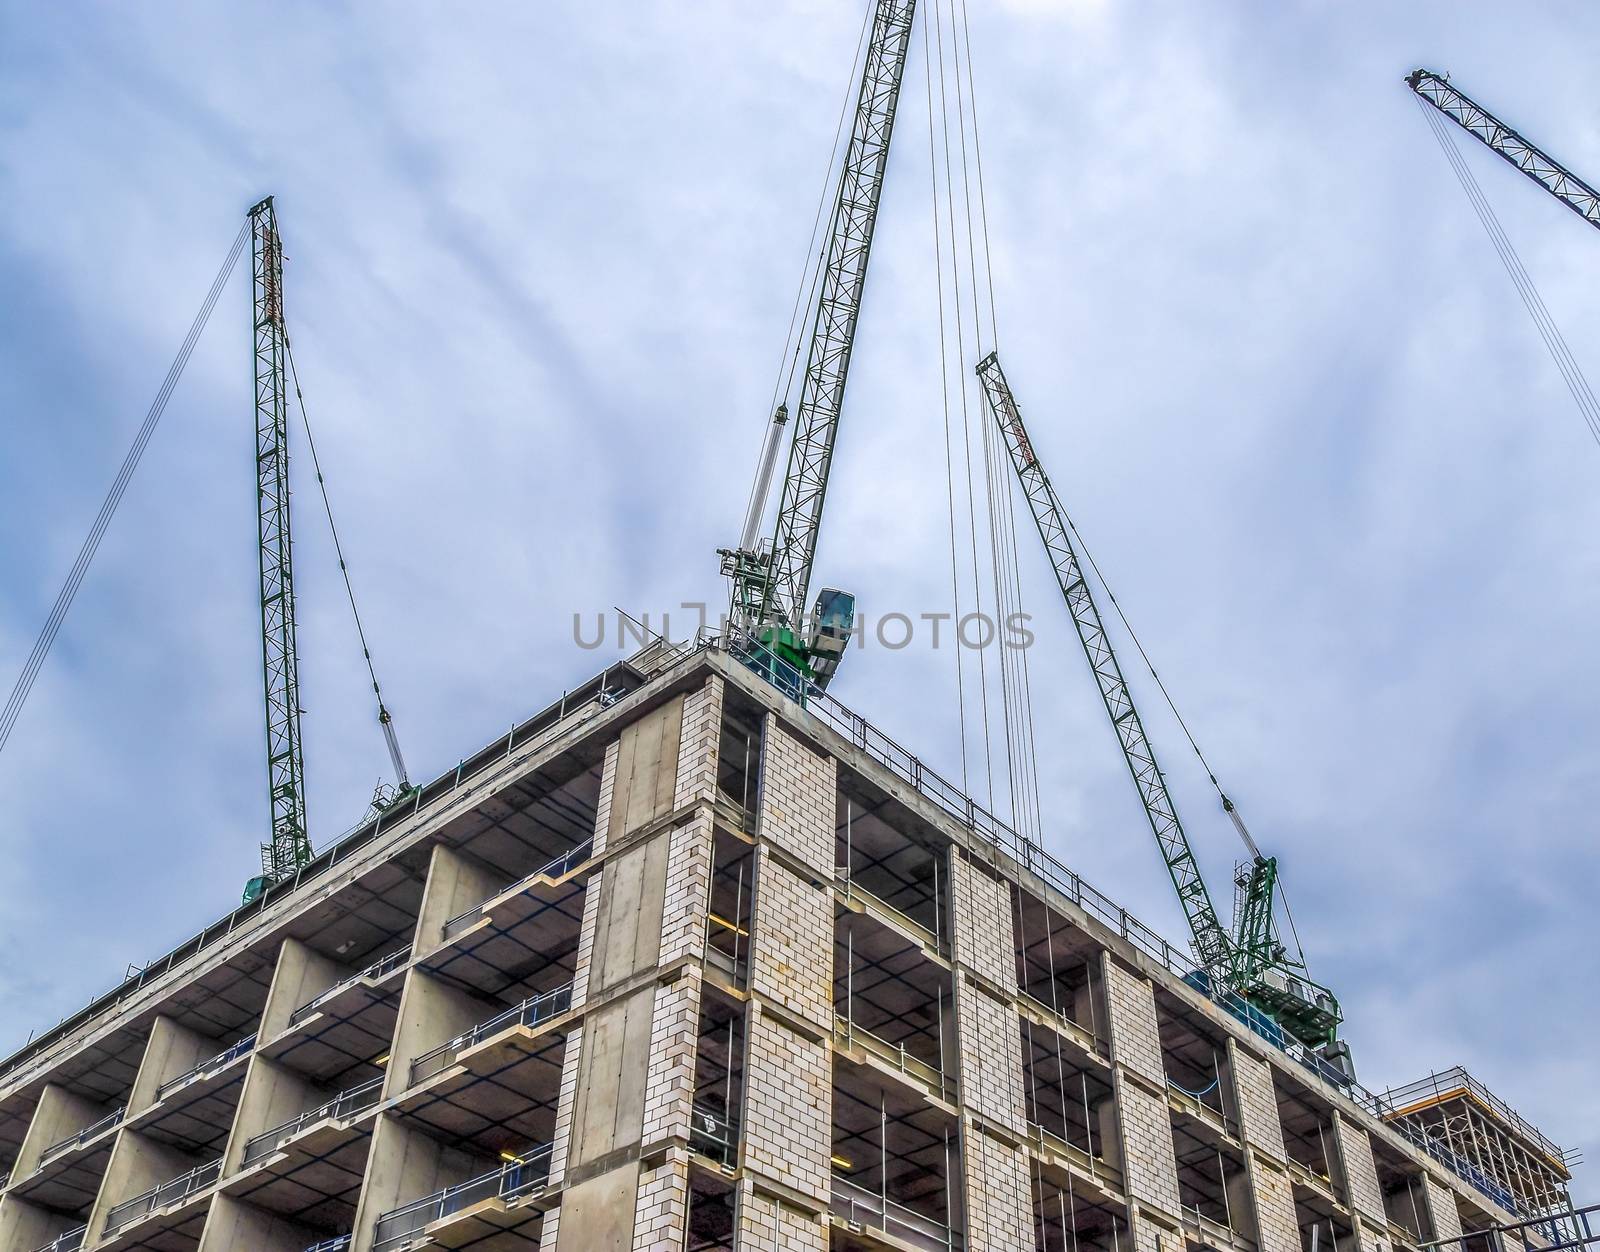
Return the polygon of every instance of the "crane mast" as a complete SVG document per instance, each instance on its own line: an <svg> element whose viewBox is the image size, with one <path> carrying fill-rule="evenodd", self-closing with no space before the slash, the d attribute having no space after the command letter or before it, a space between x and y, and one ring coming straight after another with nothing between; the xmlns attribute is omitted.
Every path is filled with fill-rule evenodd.
<svg viewBox="0 0 1600 1252"><path fill-rule="evenodd" d="M1304 977L1302 964L1289 958L1273 931L1272 903L1277 871L1276 860L1256 855L1247 878L1240 881L1242 903L1233 936L1220 921L1113 649L1069 533L1067 515L1036 454L996 354L991 352L978 364L977 373L1047 553L1192 934L1197 959L1211 981L1231 988L1302 1041L1316 1045L1333 1044L1340 1013L1331 993Z"/></svg>
<svg viewBox="0 0 1600 1252"><path fill-rule="evenodd" d="M1405 80L1415 94L1513 166L1594 227L1600 230L1600 192L1449 83L1448 79L1430 70L1418 68Z"/></svg>
<svg viewBox="0 0 1600 1252"><path fill-rule="evenodd" d="M312 858L305 807L292 567L285 369L286 343L282 302L282 250L271 196L250 209L253 243L253 350L261 623L271 826L270 841L262 845L261 875L246 885L245 900L253 899L273 883L292 876Z"/></svg>
<svg viewBox="0 0 1600 1252"><path fill-rule="evenodd" d="M825 244L807 358L770 549L722 550L723 570L733 582L731 618L823 686L832 673L847 638L854 598L826 591L818 612L822 630L806 632L806 607L816 546L915 11L915 0L876 0L855 110ZM757 517L764 502L765 488L759 477L752 505ZM770 437L776 438L787 412L780 410Z"/></svg>

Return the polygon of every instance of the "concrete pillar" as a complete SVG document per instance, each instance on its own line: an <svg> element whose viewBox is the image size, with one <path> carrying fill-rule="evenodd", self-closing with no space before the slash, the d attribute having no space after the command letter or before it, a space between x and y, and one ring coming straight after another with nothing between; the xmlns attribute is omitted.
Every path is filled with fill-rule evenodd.
<svg viewBox="0 0 1600 1252"><path fill-rule="evenodd" d="M1453 1192L1433 1179L1432 1175L1424 1172L1422 1179L1422 1192L1425 1198L1425 1208L1432 1225L1432 1239L1459 1238L1463 1232L1459 1209ZM1453 1248L1446 1248L1443 1252L1458 1252Z"/></svg>
<svg viewBox="0 0 1600 1252"><path fill-rule="evenodd" d="M36 1171L43 1150L72 1136L107 1115L111 1110L53 1083L43 1088L28 1128L12 1164L11 1178L19 1181Z"/></svg>
<svg viewBox="0 0 1600 1252"><path fill-rule="evenodd" d="M214 1197L200 1235L196 1252L240 1252L246 1248L251 1252L301 1252L326 1237L315 1230L299 1225L280 1215L257 1208L225 1194L219 1194Z"/></svg>
<svg viewBox="0 0 1600 1252"><path fill-rule="evenodd" d="M602 849L614 846L621 837L673 811L679 753L684 717L684 697L677 697L624 728L617 745L614 766L608 751L607 771L612 774L604 827L597 831L597 843Z"/></svg>
<svg viewBox="0 0 1600 1252"><path fill-rule="evenodd" d="M0 1195L0 1248L25 1252L45 1246L55 1238L79 1224L76 1220L27 1203L15 1195Z"/></svg>
<svg viewBox="0 0 1600 1252"><path fill-rule="evenodd" d="M217 1041L203 1036L164 1016L158 1016L154 1020L144 1053L128 1099L126 1117L131 1120L153 1105L157 1099L160 1086L165 1082L186 1072L203 1059L221 1050Z"/></svg>
<svg viewBox="0 0 1600 1252"><path fill-rule="evenodd" d="M409 1088L411 1065L420 1055L466 1031L498 1012L495 1004L480 999L414 966L408 972L402 988L394 1036L386 1071L382 1100L390 1100Z"/></svg>
<svg viewBox="0 0 1600 1252"><path fill-rule="evenodd" d="M323 1098L322 1093L303 1077L286 1067L257 1053L250 1058L244 1079L232 1129L223 1154L223 1176L229 1176L240 1167L247 1142L271 1128L280 1125L319 1105Z"/></svg>
<svg viewBox="0 0 1600 1252"><path fill-rule="evenodd" d="M735 1248L740 1252L826 1252L829 1242L828 1227L811 1212L763 1189L753 1180L746 1178L739 1184L736 1201Z"/></svg>
<svg viewBox="0 0 1600 1252"><path fill-rule="evenodd" d="M480 1156L447 1147L391 1115L382 1114L376 1119L366 1170L356 1208L351 1252L371 1252L376 1222L385 1213L494 1168L494 1163Z"/></svg>
<svg viewBox="0 0 1600 1252"><path fill-rule="evenodd" d="M262 1041L272 1039L288 1028L291 1015L301 1006L354 972L335 960L316 951L294 938L287 938L280 944L277 962L266 1000L258 1033Z"/></svg>
<svg viewBox="0 0 1600 1252"><path fill-rule="evenodd" d="M414 944L418 955L437 949L444 941L443 930L446 922L494 895L509 884L502 874L441 843L434 847L420 907Z"/></svg>
<svg viewBox="0 0 1600 1252"><path fill-rule="evenodd" d="M1154 1252L1158 1238L1174 1249L1184 1246L1175 1240L1181 1207L1171 1121L1165 1094L1165 1078L1152 984L1115 962L1107 952L1101 959L1113 1066L1113 1088L1118 1114L1121 1159L1126 1191L1133 1206L1131 1215L1136 1247L1142 1252Z"/></svg>
<svg viewBox="0 0 1600 1252"><path fill-rule="evenodd" d="M1368 1219L1380 1229L1387 1227L1387 1215L1378 1178L1369 1135L1363 1128L1348 1121L1334 1110L1332 1123L1344 1181L1346 1203L1359 1215Z"/></svg>
<svg viewBox="0 0 1600 1252"><path fill-rule="evenodd" d="M116 1137L97 1196L89 1216L84 1246L92 1247L103 1235L108 1214L113 1207L187 1173L206 1162L165 1144L124 1128Z"/></svg>

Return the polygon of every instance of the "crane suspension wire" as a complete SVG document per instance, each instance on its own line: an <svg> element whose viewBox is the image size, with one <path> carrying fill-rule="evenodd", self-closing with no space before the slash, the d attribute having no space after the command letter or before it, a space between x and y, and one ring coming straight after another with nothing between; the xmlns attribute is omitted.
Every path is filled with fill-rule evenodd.
<svg viewBox="0 0 1600 1252"><path fill-rule="evenodd" d="M223 289L250 238L250 224L247 220L234 240L132 443L16 682L0 716L0 752L4 749L33 685L120 502Z"/></svg>
<svg viewBox="0 0 1600 1252"><path fill-rule="evenodd" d="M306 440L341 574L364 659L377 703L378 718L397 775L396 784L402 794L411 788L392 717L385 705L353 589L339 534L333 516L329 497L305 406L289 333L285 322L282 329L285 345L285 354Z"/></svg>
<svg viewBox="0 0 1600 1252"><path fill-rule="evenodd" d="M1548 309L1538 289L1467 163L1445 120L1418 96L1417 103L1497 253L1576 404L1592 438L1600 446L1600 406L1587 380Z"/></svg>

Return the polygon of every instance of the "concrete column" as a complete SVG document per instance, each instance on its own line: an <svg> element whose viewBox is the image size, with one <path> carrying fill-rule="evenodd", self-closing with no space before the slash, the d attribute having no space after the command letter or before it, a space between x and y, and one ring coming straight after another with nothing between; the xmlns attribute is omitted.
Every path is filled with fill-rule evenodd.
<svg viewBox="0 0 1600 1252"><path fill-rule="evenodd" d="M280 946L276 965L264 1008L258 1034L262 1041L272 1039L288 1028L291 1015L298 1008L354 972L335 960L316 951L294 938L286 938Z"/></svg>
<svg viewBox="0 0 1600 1252"><path fill-rule="evenodd" d="M684 715L684 698L680 695L623 729L618 741L614 767L608 751L607 767L612 776L612 788L605 809L606 825L597 834L597 840L605 849L615 845L621 837L672 811L677 784L677 770Z"/></svg>
<svg viewBox="0 0 1600 1252"><path fill-rule="evenodd" d="M371 1252L377 1220L385 1213L492 1169L494 1163L478 1155L447 1147L391 1115L380 1115L375 1124L365 1175L357 1204L351 1252Z"/></svg>
<svg viewBox="0 0 1600 1252"><path fill-rule="evenodd" d="M78 1225L77 1221L27 1203L15 1195L0 1195L0 1248L25 1252L45 1246L55 1238Z"/></svg>
<svg viewBox="0 0 1600 1252"><path fill-rule="evenodd" d="M828 1227L818 1216L769 1192L761 1190L755 1181L747 1178L739 1184L736 1201L735 1248L740 1252L826 1252L829 1242Z"/></svg>
<svg viewBox="0 0 1600 1252"><path fill-rule="evenodd" d="M1432 1239L1459 1238L1463 1232L1459 1209L1453 1191L1437 1182L1425 1171L1422 1180L1422 1192L1425 1198L1425 1208L1432 1225ZM1458 1252L1453 1248L1447 1248L1443 1252Z"/></svg>
<svg viewBox="0 0 1600 1252"><path fill-rule="evenodd" d="M323 1096L311 1083L290 1069L258 1053L250 1058L244 1079L232 1129L223 1154L223 1177L230 1175L240 1167L246 1144L253 1138L271 1128L282 1124L319 1105Z"/></svg>
<svg viewBox="0 0 1600 1252"><path fill-rule="evenodd" d="M200 1061L220 1050L216 1040L207 1038L164 1016L157 1016L154 1021L141 1062L128 1099L126 1117L131 1120L154 1104L161 1084L187 1071Z"/></svg>
<svg viewBox="0 0 1600 1252"><path fill-rule="evenodd" d="M214 1196L199 1239L196 1252L240 1252L244 1249L254 1252L300 1252L327 1237L314 1230L294 1223L283 1216L260 1209L225 1194Z"/></svg>
<svg viewBox="0 0 1600 1252"><path fill-rule="evenodd" d="M443 930L445 923L509 885L502 874L441 843L434 847L420 907L414 944L417 955L432 951L444 942Z"/></svg>
<svg viewBox="0 0 1600 1252"><path fill-rule="evenodd" d="M402 988L395 1030L381 1098L388 1101L405 1091L410 1084L410 1065L423 1053L465 1032L498 1011L494 1004L481 1000L417 967L408 971Z"/></svg>
<svg viewBox="0 0 1600 1252"><path fill-rule="evenodd" d="M1101 960L1113 1065L1113 1087L1118 1116L1121 1158L1126 1190L1133 1207L1132 1218L1136 1248L1155 1250L1158 1237L1175 1249L1184 1245L1174 1241L1181 1207L1171 1121L1165 1094L1165 1078L1152 984L1116 963L1107 952Z"/></svg>
<svg viewBox="0 0 1600 1252"><path fill-rule="evenodd" d="M1335 1109L1332 1121L1345 1187L1345 1200L1356 1213L1369 1219L1381 1229L1387 1227L1387 1216L1377 1175L1375 1161L1368 1132L1344 1118Z"/></svg>
<svg viewBox="0 0 1600 1252"><path fill-rule="evenodd" d="M124 1129L116 1136L97 1197L88 1218L84 1247L92 1247L103 1235L108 1214L113 1207L185 1174L206 1162L136 1132Z"/></svg>
<svg viewBox="0 0 1600 1252"><path fill-rule="evenodd" d="M44 1150L72 1136L107 1115L111 1110L53 1083L43 1088L27 1131L12 1164L11 1178L19 1181L37 1170L40 1156Z"/></svg>
<svg viewBox="0 0 1600 1252"><path fill-rule="evenodd" d="M1032 1247L1034 1241L1031 1170L1027 1154L1019 1145L1002 1141L963 1118L961 1141L967 1252L1011 1252Z"/></svg>

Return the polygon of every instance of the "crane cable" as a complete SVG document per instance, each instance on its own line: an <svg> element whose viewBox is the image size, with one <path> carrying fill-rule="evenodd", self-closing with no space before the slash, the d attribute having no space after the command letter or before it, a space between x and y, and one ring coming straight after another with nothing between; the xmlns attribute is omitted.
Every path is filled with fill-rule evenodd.
<svg viewBox="0 0 1600 1252"><path fill-rule="evenodd" d="M133 441L27 659L0 716L0 752L5 747L33 685L122 498L219 297L250 236L250 225L247 220L234 240Z"/></svg>
<svg viewBox="0 0 1600 1252"><path fill-rule="evenodd" d="M322 503L329 526L337 559L358 637L377 703L378 718L397 777L398 792L402 794L409 791L411 787L392 717L384 703L374 664L358 609L348 568L331 508L329 497L306 410L286 322L280 319L285 345L285 353Z"/></svg>
<svg viewBox="0 0 1600 1252"><path fill-rule="evenodd" d="M1417 96L1416 101L1522 300L1529 313L1596 443L1600 446L1600 405L1538 290L1461 152L1449 127L1438 111Z"/></svg>

